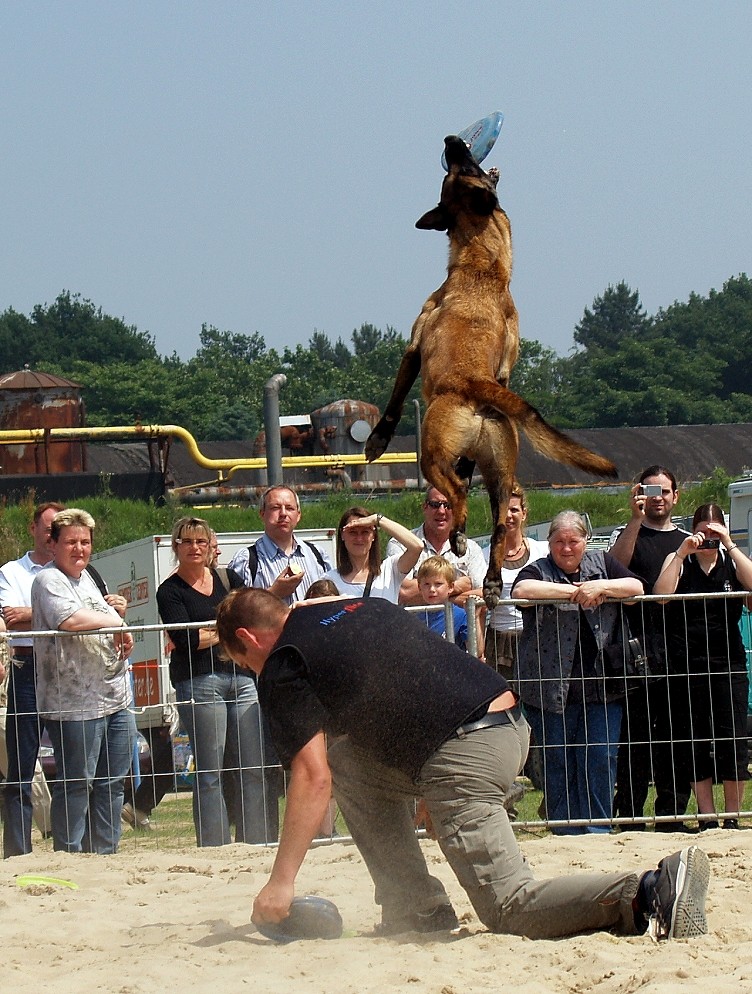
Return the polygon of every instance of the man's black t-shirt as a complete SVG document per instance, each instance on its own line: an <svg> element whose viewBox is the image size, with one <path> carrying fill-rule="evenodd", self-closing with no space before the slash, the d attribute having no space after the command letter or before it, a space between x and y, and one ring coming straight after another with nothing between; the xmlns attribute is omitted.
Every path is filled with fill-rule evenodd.
<svg viewBox="0 0 752 994"><path fill-rule="evenodd" d="M647 586L646 593L651 593L661 571L666 557L677 550L689 533L679 528L673 528L669 530L659 530L642 524L640 528L635 544L633 555L629 565L630 570L644 580Z"/></svg>
<svg viewBox="0 0 752 994"><path fill-rule="evenodd" d="M489 667L437 635L403 609L382 599L356 599L323 603L312 602L293 610L259 677L259 699L283 765L288 765L301 748L321 730L345 734L379 761L415 777L429 756L464 722L479 715L492 700L508 689L507 682Z"/></svg>

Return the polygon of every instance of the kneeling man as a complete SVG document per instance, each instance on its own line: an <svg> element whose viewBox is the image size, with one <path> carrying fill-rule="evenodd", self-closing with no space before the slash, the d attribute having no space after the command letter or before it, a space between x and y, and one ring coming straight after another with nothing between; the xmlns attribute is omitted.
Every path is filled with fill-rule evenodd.
<svg viewBox="0 0 752 994"><path fill-rule="evenodd" d="M379 933L455 930L458 921L442 883L430 875L413 824L414 799L418 797L440 846L482 922L492 931L546 939L604 928L629 935L651 930L659 938L688 938L707 932L704 908L709 875L708 856L694 845L663 859L654 871L579 875L538 882L520 852L503 803L504 795L525 764L530 730L503 676L433 633L401 608L379 599L338 599L304 602L292 609L262 588L232 591L218 609L217 626L224 651L239 665L257 673L261 707L268 718L280 760L291 772L283 830L270 878L254 901L252 920L257 924L282 921L288 914L297 873L327 808L331 788L374 882L376 900L383 912ZM327 754L325 732L339 736Z"/></svg>

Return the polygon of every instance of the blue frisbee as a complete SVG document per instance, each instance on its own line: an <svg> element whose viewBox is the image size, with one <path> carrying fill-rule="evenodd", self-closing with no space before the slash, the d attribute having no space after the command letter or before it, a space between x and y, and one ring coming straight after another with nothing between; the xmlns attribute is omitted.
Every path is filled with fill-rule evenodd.
<svg viewBox="0 0 752 994"><path fill-rule="evenodd" d="M475 122L457 135L467 144L475 161L479 164L485 159L493 147L499 135L504 120L503 113L497 111ZM443 152L441 159L444 170L448 172L448 166Z"/></svg>
<svg viewBox="0 0 752 994"><path fill-rule="evenodd" d="M259 932L266 937L278 942L285 943L302 939L337 939L342 935L343 925L341 916L337 907L332 901L316 896L295 897L291 903L288 916L279 923L263 923L256 926Z"/></svg>

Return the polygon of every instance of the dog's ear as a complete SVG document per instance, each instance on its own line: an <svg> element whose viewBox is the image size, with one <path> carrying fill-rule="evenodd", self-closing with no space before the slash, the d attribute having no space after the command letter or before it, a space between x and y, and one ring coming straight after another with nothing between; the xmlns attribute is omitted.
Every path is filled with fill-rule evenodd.
<svg viewBox="0 0 752 994"><path fill-rule="evenodd" d="M475 187L470 194L470 205L473 212L480 216L487 216L493 213L498 205L498 200L495 192L484 187Z"/></svg>
<svg viewBox="0 0 752 994"><path fill-rule="evenodd" d="M447 231L448 225L446 214L441 204L439 204L433 209L424 214L415 224L416 228L422 230L428 230Z"/></svg>

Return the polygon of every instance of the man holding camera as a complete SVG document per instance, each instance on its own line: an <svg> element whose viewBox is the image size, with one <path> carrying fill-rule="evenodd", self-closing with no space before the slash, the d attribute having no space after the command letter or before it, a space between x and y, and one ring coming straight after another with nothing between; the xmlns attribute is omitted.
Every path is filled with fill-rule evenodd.
<svg viewBox="0 0 752 994"><path fill-rule="evenodd" d="M640 638L648 657L653 678L636 686L627 697L617 764L617 786L614 801L614 814L618 817L633 818L642 816L650 781L654 780L656 788L655 816L684 815L691 792L689 783L677 782L672 756L671 729L671 708L682 706L667 670L662 606L650 603L627 608L632 634ZM610 539L610 553L645 581L647 591L651 593L667 556L676 551L689 534L672 523L671 516L680 496L675 476L665 467L653 465L645 469L631 492L631 519L626 525L615 530ZM656 822L656 831L685 830L683 823ZM644 823L621 824L622 829L644 830Z"/></svg>

